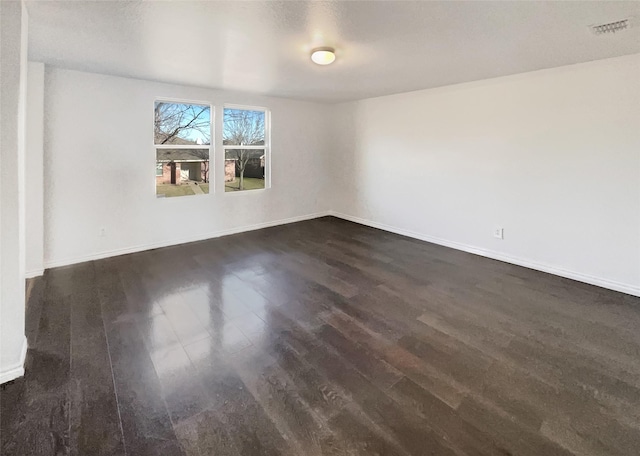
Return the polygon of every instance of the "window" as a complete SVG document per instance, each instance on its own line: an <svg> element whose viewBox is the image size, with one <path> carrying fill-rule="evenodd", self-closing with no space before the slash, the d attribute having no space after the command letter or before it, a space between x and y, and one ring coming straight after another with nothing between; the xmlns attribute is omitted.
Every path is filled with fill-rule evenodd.
<svg viewBox="0 0 640 456"><path fill-rule="evenodd" d="M211 139L211 106L203 104L180 103L167 101L156 101L154 112L154 144L156 148L156 196L161 197L170 197L203 194L209 193L209 159Z"/></svg>
<svg viewBox="0 0 640 456"><path fill-rule="evenodd" d="M267 188L269 180L269 161L268 112L265 108L239 107L224 107L223 142L223 146L225 153L225 192L233 192Z"/></svg>

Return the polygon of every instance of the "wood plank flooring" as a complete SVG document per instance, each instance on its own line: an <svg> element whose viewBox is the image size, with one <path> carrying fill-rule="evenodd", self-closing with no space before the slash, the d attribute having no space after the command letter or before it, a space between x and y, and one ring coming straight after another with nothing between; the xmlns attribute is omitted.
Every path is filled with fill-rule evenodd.
<svg viewBox="0 0 640 456"><path fill-rule="evenodd" d="M0 387L1 455L309 455L640 455L640 299L630 296L403 237L329 217L269 229L49 270L33 287L27 311L28 352L25 377Z"/></svg>

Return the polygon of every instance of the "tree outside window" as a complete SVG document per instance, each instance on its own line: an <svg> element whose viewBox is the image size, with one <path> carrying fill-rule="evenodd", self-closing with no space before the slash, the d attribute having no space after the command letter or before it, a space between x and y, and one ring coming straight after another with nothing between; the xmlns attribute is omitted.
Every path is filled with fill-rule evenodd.
<svg viewBox="0 0 640 456"><path fill-rule="evenodd" d="M223 128L223 142L226 163L225 170L225 192L240 191L265 188L265 175L267 171L268 161L267 157L268 149L266 134L267 133L266 122L267 114L266 110L259 108L226 107L224 111Z"/></svg>
<svg viewBox="0 0 640 456"><path fill-rule="evenodd" d="M154 142L156 149L156 196L161 197L168 197L209 193L211 127L211 106L203 104L156 101L154 108Z"/></svg>

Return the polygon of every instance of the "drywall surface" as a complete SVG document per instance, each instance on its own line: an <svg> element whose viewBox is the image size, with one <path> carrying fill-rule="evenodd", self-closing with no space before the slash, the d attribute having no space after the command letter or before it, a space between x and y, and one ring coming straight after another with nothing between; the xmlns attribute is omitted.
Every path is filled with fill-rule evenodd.
<svg viewBox="0 0 640 456"><path fill-rule="evenodd" d="M47 66L45 70L44 196L45 268L165 245L175 244L312 216L328 210L329 198L326 192L330 175L327 166L329 107L321 104L181 86L59 69ZM224 192L224 156L219 121L215 132L211 194L184 197L155 198L155 150L153 144L153 108L157 98L213 103L216 120L221 118L224 103L267 107L271 112L271 189L229 193Z"/></svg>
<svg viewBox="0 0 640 456"><path fill-rule="evenodd" d="M66 68L189 85L326 101L347 101L565 65L640 52L640 29L633 26L621 33L597 36L589 31L588 25L640 15L640 5L633 1L557 1L553 2L531 1L467 1L287 1L225 1L97 1L73 2L28 1L32 20L31 53L34 59ZM317 46L336 46L337 60L330 68L311 65L308 51Z"/></svg>
<svg viewBox="0 0 640 456"><path fill-rule="evenodd" d="M471 83L340 104L334 107L335 138L333 174L335 178L332 209L339 215L404 234L634 294L640 294L640 55L634 55ZM504 239L495 239L492 232L499 227L504 228Z"/></svg>
<svg viewBox="0 0 640 456"><path fill-rule="evenodd" d="M27 348L25 335L25 291L24 268L25 262L24 211L25 121L27 54L27 34L28 20L26 10L22 2L0 2L0 52L2 56L0 68L0 97L2 101L2 107L0 111L0 147L0 340L0 384L14 379L24 374L23 366Z"/></svg>
<svg viewBox="0 0 640 456"><path fill-rule="evenodd" d="M26 112L28 129L26 137L25 182L26 240L25 265L27 278L42 275L44 267L43 263L44 253L43 212L44 208L43 195L43 135L44 121L43 117L44 89L44 64L35 62L29 62L27 73L27 108Z"/></svg>

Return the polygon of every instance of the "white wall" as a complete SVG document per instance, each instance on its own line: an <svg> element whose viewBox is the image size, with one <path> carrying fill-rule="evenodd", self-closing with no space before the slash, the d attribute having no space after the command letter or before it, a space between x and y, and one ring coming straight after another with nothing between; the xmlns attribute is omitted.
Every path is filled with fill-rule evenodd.
<svg viewBox="0 0 640 456"><path fill-rule="evenodd" d="M45 75L45 186L44 190L45 266L49 267L132 251L212 237L220 234L314 215L329 210L327 163L329 106L319 104L166 84L58 69L46 66ZM176 198L157 199L155 195L155 151L153 145L153 106L157 97L209 102L215 106L216 117L221 119L223 103L263 106L271 109L272 189L225 194L220 121L217 129L214 165L215 193ZM100 228L105 228L107 236L99 237Z"/></svg>
<svg viewBox="0 0 640 456"><path fill-rule="evenodd" d="M27 278L42 275L43 271L44 246L43 217L44 204L43 199L43 171L44 85L44 64L35 62L29 62L27 72L27 107L26 111L28 130L26 137L26 152L25 171L26 249L25 267Z"/></svg>
<svg viewBox="0 0 640 456"><path fill-rule="evenodd" d="M635 294L640 296L640 55L623 57L453 86L364 100L335 106L334 188L332 209L348 218L438 243ZM504 227L504 240L493 239L492 232L496 226Z"/></svg>
<svg viewBox="0 0 640 456"><path fill-rule="evenodd" d="M640 294L640 87L640 54L482 81L331 106L91 74L47 67L45 81L45 266L49 267L132 251L193 240L333 211L337 215L404 234L634 294ZM219 117L224 103L266 106L272 110L272 190L224 195L220 130L218 134L214 195L156 200L154 193L154 150L151 142L153 101L157 96L212 102ZM505 240L493 239L492 232L497 225L505 228ZM106 228L106 237L98 236L101 227Z"/></svg>
<svg viewBox="0 0 640 456"><path fill-rule="evenodd" d="M0 68L0 97L1 101L0 120L0 285L0 384L23 375L24 371L23 366L27 348L27 342L24 334L25 310L25 286L24 273L25 269L24 208L25 123L27 52L27 34L28 20L26 10L22 2L0 2L0 53L2 57Z"/></svg>

